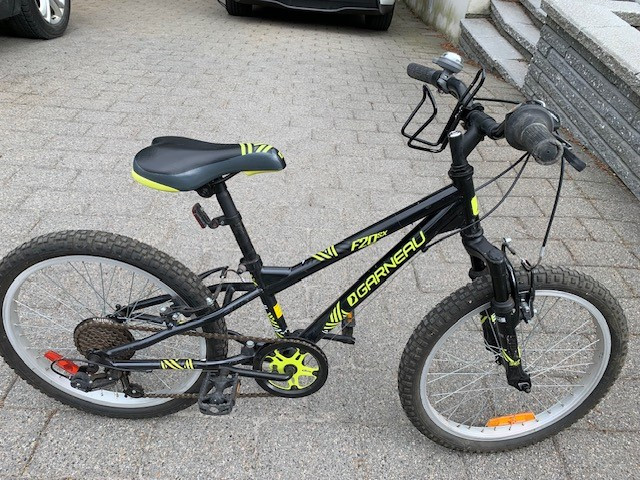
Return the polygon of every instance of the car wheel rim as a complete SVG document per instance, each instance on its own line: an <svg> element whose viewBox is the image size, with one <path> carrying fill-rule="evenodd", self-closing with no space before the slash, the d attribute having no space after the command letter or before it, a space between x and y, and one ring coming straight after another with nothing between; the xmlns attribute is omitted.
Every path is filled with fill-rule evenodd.
<svg viewBox="0 0 640 480"><path fill-rule="evenodd" d="M55 25L59 23L63 20L66 6L66 0L35 0L39 12L44 20L51 25Z"/></svg>

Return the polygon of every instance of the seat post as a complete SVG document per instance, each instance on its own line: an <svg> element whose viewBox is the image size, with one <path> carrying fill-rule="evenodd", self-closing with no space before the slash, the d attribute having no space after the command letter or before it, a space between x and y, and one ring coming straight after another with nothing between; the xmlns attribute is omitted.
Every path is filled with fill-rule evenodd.
<svg viewBox="0 0 640 480"><path fill-rule="evenodd" d="M219 182L214 185L214 192L224 215L226 224L229 225L235 237L243 256L243 262L251 273L256 277L261 268L260 259L252 243L248 233L242 221L241 216L235 205L227 188L225 182Z"/></svg>
<svg viewBox="0 0 640 480"><path fill-rule="evenodd" d="M257 286L264 289L265 285L262 276L262 262L253 245L242 221L240 214L237 209L224 182L215 183L213 190L216 195L224 215L226 224L230 226L242 253L243 257L241 262L252 276L253 280ZM288 335L289 331L284 316L275 296L263 292L260 296L271 324L277 337L281 338Z"/></svg>

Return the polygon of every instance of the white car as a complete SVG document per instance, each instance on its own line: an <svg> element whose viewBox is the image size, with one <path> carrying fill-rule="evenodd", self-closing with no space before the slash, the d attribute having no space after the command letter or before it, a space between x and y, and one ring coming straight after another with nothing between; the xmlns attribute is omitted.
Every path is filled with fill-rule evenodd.
<svg viewBox="0 0 640 480"><path fill-rule="evenodd" d="M348 14L364 14L365 24L368 28L376 30L387 30L392 22L395 0L226 0L226 7L228 14L236 16L250 16L254 5L261 5L301 11Z"/></svg>
<svg viewBox="0 0 640 480"><path fill-rule="evenodd" d="M69 21L71 4L71 0L0 0L0 22L3 26L7 26L14 33L20 36L31 38L50 39L61 36L65 31Z"/></svg>

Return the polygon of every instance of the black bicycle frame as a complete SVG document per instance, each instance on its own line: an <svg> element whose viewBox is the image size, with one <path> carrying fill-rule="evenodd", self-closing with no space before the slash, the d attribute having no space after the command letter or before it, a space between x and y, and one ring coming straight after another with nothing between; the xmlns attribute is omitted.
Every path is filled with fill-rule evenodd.
<svg viewBox="0 0 640 480"><path fill-rule="evenodd" d="M335 328L416 254L427 249L429 242L437 235L461 228L463 243L471 258L470 277L489 272L494 284L493 310L500 318L511 318L515 309L509 286L507 265L503 253L485 239L479 222L477 201L473 184L473 169L466 160L466 156L483 137L476 130L463 135L454 131L450 136L452 166L449 174L453 183L372 225L319 252L293 267L264 266L254 248L224 181L220 180L212 186L224 215L224 224L230 226L243 255L241 263L252 276L253 284L224 283L220 288L231 292L221 307L142 339L101 352L96 352L101 364L107 363L114 368L126 370L147 370L151 368L209 369L246 363L250 356L242 355L222 360L204 361L193 359L173 359L117 361L112 359L123 352L143 349L172 336L203 327L227 315L260 296L277 337L286 337L289 333L282 310L275 297L277 293L294 285L303 279L349 256L406 227L418 222L409 232L305 329L294 333L296 337L315 342L322 338L331 338L329 332ZM140 301L136 309L144 308L170 300L168 295ZM233 291L244 290L238 298L232 299Z"/></svg>

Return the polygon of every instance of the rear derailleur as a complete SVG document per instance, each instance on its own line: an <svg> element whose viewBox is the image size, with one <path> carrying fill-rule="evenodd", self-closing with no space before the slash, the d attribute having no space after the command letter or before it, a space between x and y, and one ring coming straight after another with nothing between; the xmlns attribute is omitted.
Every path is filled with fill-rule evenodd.
<svg viewBox="0 0 640 480"><path fill-rule="evenodd" d="M129 373L122 371L110 369L106 369L99 374L97 366L90 365L85 367L80 367L79 371L70 377L70 383L72 387L85 392L104 389L109 386L117 384L119 381L122 385L122 393L126 396L133 398L140 398L144 396L144 392L141 386L129 381Z"/></svg>

